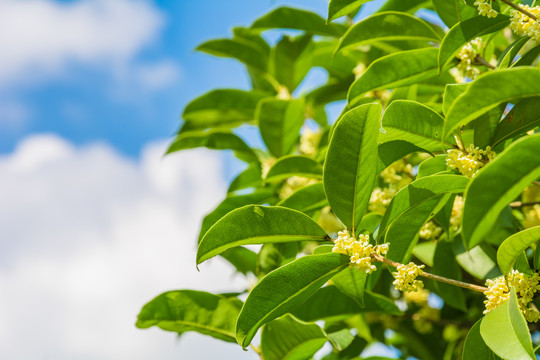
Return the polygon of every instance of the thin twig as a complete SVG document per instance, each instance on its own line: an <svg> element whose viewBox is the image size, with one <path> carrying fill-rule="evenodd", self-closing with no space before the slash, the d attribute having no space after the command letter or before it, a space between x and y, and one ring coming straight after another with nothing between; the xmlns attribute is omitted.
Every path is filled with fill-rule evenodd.
<svg viewBox="0 0 540 360"><path fill-rule="evenodd" d="M500 0L516 10L524 14L530 18L536 21L539 19L536 16L524 9L519 6L518 6L509 0Z"/></svg>
<svg viewBox="0 0 540 360"><path fill-rule="evenodd" d="M261 350L252 344L250 344L250 346L252 349L253 350L259 355L260 359L263 359Z"/></svg>
<svg viewBox="0 0 540 360"><path fill-rule="evenodd" d="M537 186L540 186L540 181L535 180L534 182L533 180L533 184Z"/></svg>
<svg viewBox="0 0 540 360"><path fill-rule="evenodd" d="M509 206L513 208L518 208L527 206L531 206L535 205L540 204L540 201L526 202L516 201L509 204Z"/></svg>
<svg viewBox="0 0 540 360"><path fill-rule="evenodd" d="M480 64L489 68L490 69L494 69L497 68L493 65L489 63L489 62L479 55L477 55L474 60Z"/></svg>
<svg viewBox="0 0 540 360"><path fill-rule="evenodd" d="M468 283L463 282L451 279L441 276L425 272L422 272L421 276L434 280L445 283L464 288L475 291L484 293L488 288L486 287ZM371 257L375 260L386 264L396 268L401 265L404 265L397 262L388 259L380 255L372 254Z"/></svg>

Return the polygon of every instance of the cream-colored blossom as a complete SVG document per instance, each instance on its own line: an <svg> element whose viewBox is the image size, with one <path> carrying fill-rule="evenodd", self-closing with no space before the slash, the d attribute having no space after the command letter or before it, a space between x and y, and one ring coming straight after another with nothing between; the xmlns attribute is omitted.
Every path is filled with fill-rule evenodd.
<svg viewBox="0 0 540 360"><path fill-rule="evenodd" d="M484 293L487 299L484 302L486 308L483 313L485 314L494 309L504 302L509 298L509 288L507 284L506 280L504 276L499 277L494 279L489 279L485 282L488 288Z"/></svg>
<svg viewBox="0 0 540 360"><path fill-rule="evenodd" d="M384 255L388 252L388 244L375 245L375 246L369 243L369 235L360 235L357 241L354 237L350 237L349 231L346 230L338 232L338 236L334 241L334 246L331 252L344 254L350 256L350 261L353 266L354 267L359 270L364 271L369 274L376 270L375 264L373 266L371 256L375 254Z"/></svg>
<svg viewBox="0 0 540 360"><path fill-rule="evenodd" d="M374 189L371 195L369 202L369 210L373 212L384 214L393 197L397 192L397 187L392 186L385 188L380 188L378 187Z"/></svg>
<svg viewBox="0 0 540 360"><path fill-rule="evenodd" d="M305 127L300 137L300 142L299 151L304 154L310 156L314 156L317 150L319 142L322 134L320 130L314 131L306 127Z"/></svg>
<svg viewBox="0 0 540 360"><path fill-rule="evenodd" d="M346 227L342 223L334 214L331 210L330 206L325 206L321 211L318 220L318 224L328 233L336 233L344 229Z"/></svg>
<svg viewBox="0 0 540 360"><path fill-rule="evenodd" d="M301 188L318 182L318 180L304 177L296 176L292 176L287 179L281 188L279 195L280 199L284 199L289 197L293 192Z"/></svg>
<svg viewBox="0 0 540 360"><path fill-rule="evenodd" d="M406 302L411 303L413 303L419 306L427 306L429 295L429 291L422 288L419 289L415 291L407 291L403 292L403 296Z"/></svg>
<svg viewBox="0 0 540 360"><path fill-rule="evenodd" d="M261 163L261 174L263 179L265 179L271 167L275 164L276 160L276 159L272 157L268 157L268 158L263 159Z"/></svg>
<svg viewBox="0 0 540 360"><path fill-rule="evenodd" d="M479 12L480 15L485 16L489 18L493 18L497 16L498 12L492 8L492 0L476 0L474 4L478 8Z"/></svg>
<svg viewBox="0 0 540 360"><path fill-rule="evenodd" d="M435 224L433 221L428 221L428 222L424 224L420 230L419 234L420 238L422 238L428 240L434 239L438 238L441 233L442 233L443 229Z"/></svg>
<svg viewBox="0 0 540 360"><path fill-rule="evenodd" d="M450 220L450 226L453 230L457 230L461 225L462 215L464 202L463 201L463 197L458 195L457 195L454 200Z"/></svg>
<svg viewBox="0 0 540 360"><path fill-rule="evenodd" d="M425 265L418 266L411 261L408 265L402 264L397 267L397 272L392 273L395 279L393 283L394 287L398 290L403 291L417 291L423 288L423 282L419 280L416 280L417 276L422 275L423 272L422 269Z"/></svg>
<svg viewBox="0 0 540 360"><path fill-rule="evenodd" d="M292 97L287 87L285 86L280 85L278 89L278 94L277 92L276 98L282 100L290 100Z"/></svg>
<svg viewBox="0 0 540 360"><path fill-rule="evenodd" d="M365 73L366 67L364 63L358 63L356 67L353 69L353 73L355 77L355 79L357 79Z"/></svg>
<svg viewBox="0 0 540 360"><path fill-rule="evenodd" d="M486 165L489 161L493 160L496 154L492 151L490 146L483 150L471 144L466 150L452 149L448 151L448 155L445 163L452 169L456 169L465 176L472 177L476 175L480 168Z"/></svg>
<svg viewBox="0 0 540 360"><path fill-rule="evenodd" d="M523 208L524 219L523 220L523 226L526 228L530 228L536 226L540 226L540 204L536 204L532 206L528 206L525 208Z"/></svg>
<svg viewBox="0 0 540 360"><path fill-rule="evenodd" d="M511 20L510 26L514 32L518 35L526 35L530 37L540 43L540 22L533 19L519 11L514 9L510 10ZM531 7L527 5L519 4L518 6L539 18L540 18L540 6Z"/></svg>
<svg viewBox="0 0 540 360"><path fill-rule="evenodd" d="M466 77L470 79L475 79L479 75L480 71L475 67L473 65L477 55L477 50L479 46L475 49L472 44L481 44L481 38L477 38L472 42L468 43L462 47L456 56L460 61L457 67L462 73Z"/></svg>
<svg viewBox="0 0 540 360"><path fill-rule="evenodd" d="M401 188L401 184L405 178L409 181L402 186L407 185L414 176L413 173L413 167L402 159L393 163L382 171L381 171L380 175L384 182L388 184L399 184Z"/></svg>

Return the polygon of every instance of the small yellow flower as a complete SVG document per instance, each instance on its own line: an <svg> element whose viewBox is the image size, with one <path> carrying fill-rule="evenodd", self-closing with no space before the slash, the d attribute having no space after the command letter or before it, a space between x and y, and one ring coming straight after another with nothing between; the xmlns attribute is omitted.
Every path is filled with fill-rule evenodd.
<svg viewBox="0 0 540 360"><path fill-rule="evenodd" d="M504 302L509 298L509 289L504 276L499 277L494 279L489 279L485 282L488 288L484 293L487 299L484 302L486 308L483 313L485 314L494 309Z"/></svg>
<svg viewBox="0 0 540 360"><path fill-rule="evenodd" d="M358 240L350 236L348 231L346 230L338 232L338 236L334 241L334 246L331 252L340 253L350 256L350 261L353 266L354 267L359 270L364 271L369 274L376 270L376 266L372 264L371 254L385 255L388 251L389 247L389 243L374 246L369 243L369 235L360 235Z"/></svg>
<svg viewBox="0 0 540 360"><path fill-rule="evenodd" d="M403 296L406 302L411 303L413 303L419 306L427 306L427 304L429 296L429 291L426 290L422 288L419 289L415 291L407 291L403 292Z"/></svg>
<svg viewBox="0 0 540 360"><path fill-rule="evenodd" d="M318 180L304 177L296 176L292 176L287 179L280 190L279 195L280 199L284 199L288 197L295 191L301 188L318 182Z"/></svg>
<svg viewBox="0 0 540 360"><path fill-rule="evenodd" d="M413 173L413 167L402 159L393 163L381 172L380 175L384 182L388 184L399 184L398 187L406 186L414 176ZM406 184L401 184L404 179L408 180Z"/></svg>
<svg viewBox="0 0 540 360"><path fill-rule="evenodd" d="M285 86L280 85L278 89L278 94L277 92L276 98L282 100L290 100L292 97L287 87Z"/></svg>
<svg viewBox="0 0 540 360"><path fill-rule="evenodd" d="M490 145L484 150L475 147L471 144L466 150L462 150L454 149L448 150L448 155L445 163L452 169L456 169L463 175L471 178L476 175L478 171L490 161L494 159L496 154L492 151Z"/></svg>
<svg viewBox="0 0 540 360"><path fill-rule="evenodd" d="M424 264L419 266L411 262L407 265L403 264L398 266L397 269L399 271L392 273L395 279L393 283L394 287L398 290L403 291L417 291L423 288L423 282L419 280L415 280L417 276L422 275L423 271Z"/></svg>
<svg viewBox="0 0 540 360"><path fill-rule="evenodd" d="M373 212L384 214L393 197L398 191L396 187L392 186L386 188L380 188L378 187L374 189L371 195L369 202L369 210Z"/></svg>
<svg viewBox="0 0 540 360"><path fill-rule="evenodd" d="M462 73L466 77L470 79L474 79L478 76L480 72L477 68L473 67L473 64L476 58L477 54L480 49L481 45L481 38L476 38L476 39L467 44L463 46L456 56L461 62L456 66Z"/></svg>
<svg viewBox="0 0 540 360"><path fill-rule="evenodd" d="M511 17L511 21L510 26L514 32L518 35L526 35L530 37L540 43L540 23L529 17L518 10L512 9L510 12ZM518 4L518 6L536 16L536 17L540 17L540 6L531 7L527 5Z"/></svg>
<svg viewBox="0 0 540 360"><path fill-rule="evenodd" d="M314 131L306 127L303 131L300 138L300 142L299 151L305 155L312 156L316 153L320 139L322 134L320 130Z"/></svg>
<svg viewBox="0 0 540 360"><path fill-rule="evenodd" d="M524 228L528 228L540 225L540 205L538 204L533 205L535 206L528 207L523 209L524 218L523 223Z"/></svg>
<svg viewBox="0 0 540 360"><path fill-rule="evenodd" d="M430 221L423 225L419 233L420 238L422 238L428 240L434 239L438 238L441 233L442 233L443 229L435 224L434 222Z"/></svg>
<svg viewBox="0 0 540 360"><path fill-rule="evenodd" d="M492 8L492 0L478 0L473 4L478 7L479 13L479 14L483 16L487 16L489 18L493 18L497 16L498 12Z"/></svg>
<svg viewBox="0 0 540 360"><path fill-rule="evenodd" d="M455 198L450 219L450 226L453 230L457 230L461 225L462 214L463 210L463 204L464 206L463 197L458 195Z"/></svg>

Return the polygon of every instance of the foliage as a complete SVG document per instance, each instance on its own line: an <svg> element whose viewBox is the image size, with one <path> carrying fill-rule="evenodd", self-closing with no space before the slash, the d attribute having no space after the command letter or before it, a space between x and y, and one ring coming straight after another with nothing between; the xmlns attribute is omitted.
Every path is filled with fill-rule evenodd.
<svg viewBox="0 0 540 360"><path fill-rule="evenodd" d="M182 126L167 153L198 147L232 151L247 167L231 182L226 198L204 219L198 241L197 265L219 255L256 285L240 294L213 294L188 289L162 293L143 307L136 324L140 328L156 327L179 334L193 331L254 349L261 359L310 359L328 342L332 350L316 356L327 360L360 359L366 346L376 342L397 348L401 358L438 359L533 359L538 340L540 245L540 117L539 20L540 9L531 0L516 5L507 0L387 0L380 10L356 22L352 20L368 0L330 0L327 18L308 11L285 7L275 9L246 28L234 28L233 37L206 41L197 50L244 63L252 89L217 89L202 95L185 107ZM264 148L251 147L242 138L243 128L258 129ZM328 73L326 82L309 88L305 80L315 67ZM264 35L270 29L281 31L281 38L271 45ZM251 343L261 329L261 346ZM341 114L331 110L342 104Z"/></svg>

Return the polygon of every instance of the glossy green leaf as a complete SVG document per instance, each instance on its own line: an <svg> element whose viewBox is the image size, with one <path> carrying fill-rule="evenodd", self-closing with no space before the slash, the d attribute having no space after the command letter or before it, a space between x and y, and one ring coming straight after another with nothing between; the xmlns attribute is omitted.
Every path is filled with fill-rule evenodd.
<svg viewBox="0 0 540 360"><path fill-rule="evenodd" d="M377 12L396 11L407 12L412 13L419 9L422 6L429 2L429 0L387 0L381 7Z"/></svg>
<svg viewBox="0 0 540 360"><path fill-rule="evenodd" d="M537 127L540 126L540 97L531 97L518 101L512 109L497 126L492 141L492 145L493 147L505 141L519 136L524 134L528 131Z"/></svg>
<svg viewBox="0 0 540 360"><path fill-rule="evenodd" d="M251 26L252 29L266 30L269 29L287 29L302 30L317 35L340 37L345 31L345 27L340 24L326 24L326 21L316 13L294 8L286 7L279 7L256 20Z"/></svg>
<svg viewBox="0 0 540 360"><path fill-rule="evenodd" d="M478 11L475 8L467 6L464 0L432 0L433 5L437 13L443 22L450 28L457 23L472 17L476 15Z"/></svg>
<svg viewBox="0 0 540 360"><path fill-rule="evenodd" d="M294 192L288 197L280 202L276 205L297 210L306 213L311 211L318 210L328 205L322 182L321 182L303 187Z"/></svg>
<svg viewBox="0 0 540 360"><path fill-rule="evenodd" d="M317 291L325 282L349 265L349 257L343 254L331 253L328 254L305 256L277 269L266 276L253 288L245 302L238 317L236 332L236 340L243 348L247 347L260 327L266 323L290 311L305 301Z"/></svg>
<svg viewBox="0 0 540 360"><path fill-rule="evenodd" d="M257 254L250 250L241 246L229 249L219 255L234 266L237 271L245 275L250 272L254 274L256 273L257 259Z"/></svg>
<svg viewBox="0 0 540 360"><path fill-rule="evenodd" d="M482 338L488 347L496 354L504 359L521 360L532 360L536 359L533 351L531 338L527 324L519 308L517 296L514 289L512 288L509 299L484 316L480 325L480 333Z"/></svg>
<svg viewBox="0 0 540 360"><path fill-rule="evenodd" d="M482 16L477 16L463 21L454 25L448 32L443 39L439 49L438 62L439 68L441 69L452 60L462 47L470 41L480 36L492 33L509 25L509 17L505 15L499 14L494 18L490 18Z"/></svg>
<svg viewBox="0 0 540 360"><path fill-rule="evenodd" d="M331 279L332 283L343 293L356 301L362 306L364 305L364 298L365 286L367 275L364 271L360 271L350 266L347 270L343 271L336 275Z"/></svg>
<svg viewBox="0 0 540 360"><path fill-rule="evenodd" d="M469 331L465 340L462 357L463 360L495 360L494 356L495 356L485 343L481 336L480 331L481 320L477 321Z"/></svg>
<svg viewBox="0 0 540 360"><path fill-rule="evenodd" d="M465 92L457 98L450 108L447 115L444 128L444 139L448 136L462 125L466 124L502 103L507 102L513 102L523 98L535 96L540 96L540 69L534 68L513 68L486 73L471 83Z"/></svg>
<svg viewBox="0 0 540 360"><path fill-rule="evenodd" d="M500 246L497 252L497 262L503 274L507 274L511 269L518 257L524 253L522 252L540 239L540 226L536 226L519 232L507 238Z"/></svg>
<svg viewBox="0 0 540 360"><path fill-rule="evenodd" d="M403 51L395 53L379 58L373 62L359 78L352 84L348 94L348 99L350 106L354 106L357 102L361 100L361 96L370 91L393 88L403 86L414 84L426 79L437 76L437 57L438 49L429 47L431 48L426 48ZM392 68L392 72L387 70Z"/></svg>
<svg viewBox="0 0 540 360"><path fill-rule="evenodd" d="M447 170L446 159L447 159L446 155L440 154L433 157L428 158L419 164L416 177L417 179L428 176L436 174Z"/></svg>
<svg viewBox="0 0 540 360"><path fill-rule="evenodd" d="M234 193L234 192L248 188L256 188L262 186L262 168L260 162L253 162L242 172L235 178L231 182L227 191L228 194Z"/></svg>
<svg viewBox="0 0 540 360"><path fill-rule="evenodd" d="M498 61L497 67L501 69L510 67L514 59L518 54L521 49L530 38L526 36L518 39L508 46L500 57Z"/></svg>
<svg viewBox="0 0 540 360"><path fill-rule="evenodd" d="M382 125L385 132L379 135L379 142L386 142L396 140L403 140L411 143L430 152L442 150L441 142L442 130L444 123L444 119L438 114L429 108L417 102L408 100L396 100L387 107L382 119ZM450 147L454 144L447 142L445 146Z"/></svg>
<svg viewBox="0 0 540 360"><path fill-rule="evenodd" d="M301 240L322 241L328 237L322 228L309 217L298 211L281 207L249 205L234 210L223 217L210 228L199 243L197 254L197 265L228 249L239 245L273 243L303 241Z"/></svg>
<svg viewBox="0 0 540 360"><path fill-rule="evenodd" d="M259 48L257 44L242 38L236 38L232 39L220 39L210 40L199 45L196 50L216 56L233 58L247 65L257 69L263 72L267 70L268 62L263 50Z"/></svg>
<svg viewBox="0 0 540 360"><path fill-rule="evenodd" d="M279 157L286 155L290 152L298 139L300 130L304 122L304 101L301 99L292 100L270 99L259 101L255 116L259 124L261 135L267 147L274 156Z"/></svg>
<svg viewBox="0 0 540 360"><path fill-rule="evenodd" d="M298 176L318 179L322 179L322 165L307 156L293 155L279 158L276 162L270 169L265 179L266 182L272 182L281 181L292 176Z"/></svg>
<svg viewBox="0 0 540 360"><path fill-rule="evenodd" d="M360 222L367 208L371 193L377 174L377 143L379 128L379 121L381 114L381 106L377 104L367 104L354 108L346 113L337 124L330 142L324 167L323 181L328 201L334 212L343 223L350 228L355 229Z"/></svg>
<svg viewBox="0 0 540 360"><path fill-rule="evenodd" d="M452 247L451 243L444 241L440 241L438 244L434 254L432 272L437 275L460 281L461 279L461 269L453 256L451 256L452 252ZM467 310L467 305L463 289L455 286L440 282L434 282L435 287L437 290L437 294L443 299L446 304L466 312Z"/></svg>
<svg viewBox="0 0 540 360"><path fill-rule="evenodd" d="M465 194L465 200L463 214L463 235L469 247L479 244L495 222L501 210L517 197L525 187L540 176L540 158L537 153L540 148L540 135L533 135L516 141L481 170L472 180L467 187Z"/></svg>
<svg viewBox="0 0 540 360"><path fill-rule="evenodd" d="M437 42L440 41L440 37L428 23L418 18L406 13L390 11L388 12L383 12L372 15L350 27L341 40L336 51L337 52L346 48L381 41L406 40L420 40Z"/></svg>
<svg viewBox="0 0 540 360"><path fill-rule="evenodd" d="M145 305L138 316L136 324L138 328L144 329L155 326L167 331L181 333L189 331L193 331L225 341L235 342L235 325L242 303L236 299L228 299L224 297L200 291L186 290L178 290L164 293L158 296Z"/></svg>
<svg viewBox="0 0 540 360"><path fill-rule="evenodd" d="M308 323L300 321L289 315L285 316L270 322L263 327L261 334L261 345L262 355L265 360L281 360L286 359L303 360L310 359L327 341L326 335L322 329L317 325L313 323Z"/></svg>
<svg viewBox="0 0 540 360"><path fill-rule="evenodd" d="M406 141L398 140L381 143L378 147L378 155L379 159L377 167L379 173L386 168L396 161L401 159L405 156L415 152L425 152L425 150L420 148L413 144Z"/></svg>
<svg viewBox="0 0 540 360"><path fill-rule="evenodd" d="M309 71L312 65L312 59L313 45L310 35L305 35L297 38L292 38L288 36L284 36L276 45L272 52L270 67L270 71L279 84L284 85L288 88L289 92L293 92L302 81Z"/></svg>
<svg viewBox="0 0 540 360"><path fill-rule="evenodd" d="M513 67L525 66L529 66L533 64L538 58L540 54L540 45L534 47L522 55L512 66Z"/></svg>
<svg viewBox="0 0 540 360"><path fill-rule="evenodd" d="M454 102L460 94L461 95L468 87L470 83L463 83L459 84L446 84L443 99L443 114L447 114L450 107Z"/></svg>
<svg viewBox="0 0 540 360"><path fill-rule="evenodd" d="M491 109L479 117L474 121L474 145L481 148L485 148L490 145L491 145L495 130L504 114L506 107L506 103L502 103L497 106Z"/></svg>
<svg viewBox="0 0 540 360"><path fill-rule="evenodd" d="M256 274L258 278L261 278L270 272L296 259L297 255L301 250L301 244L298 242L294 242L290 243L269 243L263 244L257 255L257 259Z"/></svg>
<svg viewBox="0 0 540 360"><path fill-rule="evenodd" d="M463 244L460 235L453 243L453 249L456 260L461 267L468 273L479 279L491 279L500 276L501 274L495 262L484 250L481 246L477 246L467 251Z"/></svg>
<svg viewBox="0 0 540 360"><path fill-rule="evenodd" d="M329 22L343 16L348 15L360 9L361 6L365 3L372 1L373 0L330 0L328 10L328 17L327 21Z"/></svg>
<svg viewBox="0 0 540 360"><path fill-rule="evenodd" d="M249 162L258 161L258 158L251 148L239 137L233 133L217 129L219 130L201 131L192 131L181 133L177 136L167 150L167 154L182 150L204 147L216 150L233 150L239 159Z"/></svg>

